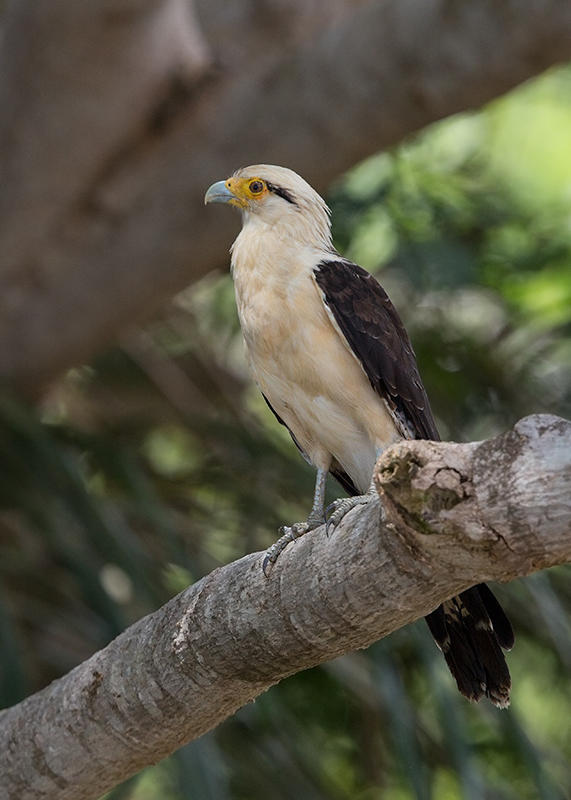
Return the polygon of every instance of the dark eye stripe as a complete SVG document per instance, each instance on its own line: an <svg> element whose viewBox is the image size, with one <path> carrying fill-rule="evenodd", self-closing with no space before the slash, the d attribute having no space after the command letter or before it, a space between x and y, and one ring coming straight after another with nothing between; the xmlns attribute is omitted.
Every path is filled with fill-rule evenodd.
<svg viewBox="0 0 571 800"><path fill-rule="evenodd" d="M298 205L292 192L282 187L276 185L266 181L266 185L269 191L285 200L294 205Z"/></svg>

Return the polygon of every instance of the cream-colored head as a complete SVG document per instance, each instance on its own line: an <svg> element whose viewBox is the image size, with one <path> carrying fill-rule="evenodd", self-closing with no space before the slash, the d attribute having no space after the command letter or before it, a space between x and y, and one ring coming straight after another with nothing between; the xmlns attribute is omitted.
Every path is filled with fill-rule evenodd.
<svg viewBox="0 0 571 800"><path fill-rule="evenodd" d="M279 166L259 164L246 167L238 170L226 180L215 183L206 192L205 203L219 202L230 204L243 212L243 227L253 224L271 228L276 234L306 244L313 244L326 249L331 247L329 210L324 200L305 180L292 170Z"/></svg>

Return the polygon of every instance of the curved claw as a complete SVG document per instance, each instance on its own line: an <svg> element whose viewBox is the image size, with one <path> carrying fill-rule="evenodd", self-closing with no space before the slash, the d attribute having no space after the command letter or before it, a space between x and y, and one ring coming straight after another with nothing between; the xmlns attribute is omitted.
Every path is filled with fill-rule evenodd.
<svg viewBox="0 0 571 800"><path fill-rule="evenodd" d="M326 536L328 537L331 535L338 523L334 519L336 513L344 501L343 499L337 499L330 503L325 510L325 522Z"/></svg>

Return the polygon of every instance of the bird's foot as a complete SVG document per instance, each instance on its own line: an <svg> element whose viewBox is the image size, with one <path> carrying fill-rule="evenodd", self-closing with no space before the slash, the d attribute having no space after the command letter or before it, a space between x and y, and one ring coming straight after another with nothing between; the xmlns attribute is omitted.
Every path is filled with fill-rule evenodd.
<svg viewBox="0 0 571 800"><path fill-rule="evenodd" d="M373 485L364 495L359 495L335 500L326 508L326 535L330 536L349 511L358 506L374 501L378 496L377 491Z"/></svg>
<svg viewBox="0 0 571 800"><path fill-rule="evenodd" d="M275 563L280 555L289 543L320 526L324 523L324 518L310 515L307 521L295 523L290 526L281 526L279 529L280 537L268 549L263 560L262 567L265 576L269 577Z"/></svg>

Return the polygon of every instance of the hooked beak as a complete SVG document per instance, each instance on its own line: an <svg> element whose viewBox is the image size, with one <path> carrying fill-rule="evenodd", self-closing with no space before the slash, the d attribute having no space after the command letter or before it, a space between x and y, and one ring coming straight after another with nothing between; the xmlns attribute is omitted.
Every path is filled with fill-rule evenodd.
<svg viewBox="0 0 571 800"><path fill-rule="evenodd" d="M204 200L205 205L211 203L229 203L233 201L236 202L236 197L226 184L226 181L222 180L211 185L208 189L205 195Z"/></svg>

